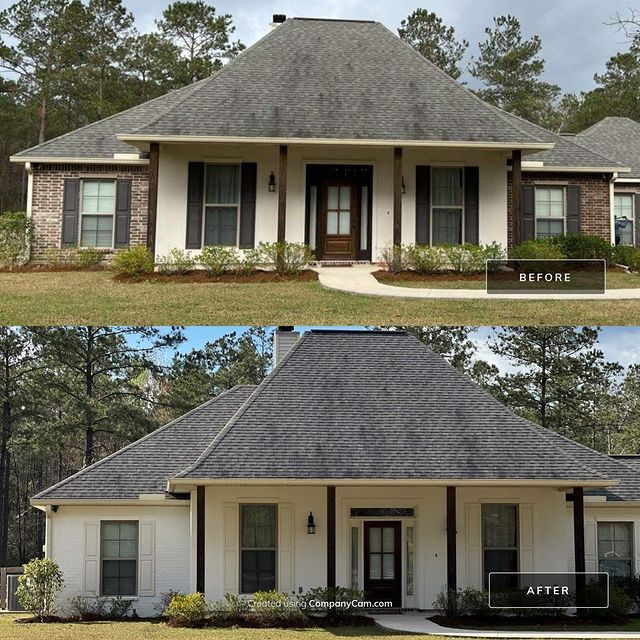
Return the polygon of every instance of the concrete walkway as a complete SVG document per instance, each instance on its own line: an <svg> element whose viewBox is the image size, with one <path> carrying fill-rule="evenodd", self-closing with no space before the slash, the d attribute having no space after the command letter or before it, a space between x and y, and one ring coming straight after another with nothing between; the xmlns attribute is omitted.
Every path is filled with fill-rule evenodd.
<svg viewBox="0 0 640 640"><path fill-rule="evenodd" d="M501 629L466 630L442 627L428 619L425 613L405 613L401 614L392 614L374 615L373 618L378 625L387 629L401 632L432 635L473 638L545 638L549 639L568 638L592 639L599 638L640 638L640 632L630 632L574 631L521 631L509 630L508 626Z"/></svg>
<svg viewBox="0 0 640 640"><path fill-rule="evenodd" d="M403 298L426 299L467 299L500 300L510 299L519 300L613 300L640 299L640 288L618 289L609 289L603 294L506 294L490 295L483 289L462 289L418 288L394 286L380 283L371 273L380 269L379 265L367 264L358 264L350 267L331 267L323 266L313 268L318 272L320 284L326 288L361 295Z"/></svg>

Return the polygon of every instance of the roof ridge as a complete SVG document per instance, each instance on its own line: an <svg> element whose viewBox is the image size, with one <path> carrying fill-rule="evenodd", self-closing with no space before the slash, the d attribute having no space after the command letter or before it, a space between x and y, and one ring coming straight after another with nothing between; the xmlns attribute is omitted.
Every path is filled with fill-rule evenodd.
<svg viewBox="0 0 640 640"><path fill-rule="evenodd" d="M173 476L176 478L183 477L195 471L211 454L247 410L257 399L268 385L277 375L281 370L284 365L291 357L294 352L298 350L302 342L306 340L310 334L310 331L305 331L302 336L298 339L272 371L258 386L245 402L240 406L236 412L216 435L208 446L192 464Z"/></svg>
<svg viewBox="0 0 640 640"><path fill-rule="evenodd" d="M453 78L432 61L424 56L412 46L401 38L382 23L376 22L378 24L412 52L420 59L427 64L451 83L460 89L484 106L496 109L499 109L481 98L465 85ZM539 142L544 142L544 141L513 125L509 120L503 116L504 111L500 109L497 115L510 127L516 131L528 137L532 137Z"/></svg>
<svg viewBox="0 0 640 640"><path fill-rule="evenodd" d="M89 472L135 447L154 436L164 431L204 407L209 405L241 388L256 386L254 385L244 384L235 386L206 401L158 428L105 457L67 477L55 484L41 491L31 498L35 500L45 497L48 493L65 485L72 480Z"/></svg>

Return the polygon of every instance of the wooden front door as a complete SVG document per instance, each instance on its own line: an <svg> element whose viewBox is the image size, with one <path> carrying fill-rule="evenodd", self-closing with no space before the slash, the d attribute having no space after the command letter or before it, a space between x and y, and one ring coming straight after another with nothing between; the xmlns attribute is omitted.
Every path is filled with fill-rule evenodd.
<svg viewBox="0 0 640 640"><path fill-rule="evenodd" d="M402 607L401 552L401 525L400 521L364 522L364 591L370 601L391 601L394 607Z"/></svg>
<svg viewBox="0 0 640 640"><path fill-rule="evenodd" d="M320 237L321 259L338 260L352 260L356 258L357 243L357 185L347 181L328 181L323 184L321 204L320 229Z"/></svg>

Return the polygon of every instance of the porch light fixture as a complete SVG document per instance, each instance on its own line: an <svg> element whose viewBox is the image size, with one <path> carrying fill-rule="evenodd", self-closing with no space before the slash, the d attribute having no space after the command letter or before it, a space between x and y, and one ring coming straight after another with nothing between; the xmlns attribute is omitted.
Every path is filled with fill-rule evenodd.
<svg viewBox="0 0 640 640"><path fill-rule="evenodd" d="M401 193L402 195L406 195L406 188L405 184L404 177L402 177L401 184Z"/></svg>
<svg viewBox="0 0 640 640"><path fill-rule="evenodd" d="M269 177L268 186L268 191L271 192L275 192L276 190L276 180L273 172L272 170Z"/></svg>
<svg viewBox="0 0 640 640"><path fill-rule="evenodd" d="M313 514L314 513L310 512L308 517L307 524L307 534L312 535L316 533L316 527Z"/></svg>

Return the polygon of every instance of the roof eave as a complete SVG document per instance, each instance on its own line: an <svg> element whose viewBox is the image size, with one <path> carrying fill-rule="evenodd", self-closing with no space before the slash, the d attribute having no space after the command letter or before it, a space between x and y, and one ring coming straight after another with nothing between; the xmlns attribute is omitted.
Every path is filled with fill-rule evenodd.
<svg viewBox="0 0 640 640"><path fill-rule="evenodd" d="M14 155L9 158L10 162L15 163L47 163L80 164L101 164L124 165L149 165L149 159L140 158L136 159L117 158L109 157L82 157L66 156L62 157L48 156L28 156Z"/></svg>
<svg viewBox="0 0 640 640"><path fill-rule="evenodd" d="M551 165L533 166L524 166L524 163L522 167L522 172L559 172L582 173L609 173L630 172L632 168L626 167L598 166L577 166L563 165L555 166Z"/></svg>
<svg viewBox="0 0 640 640"><path fill-rule="evenodd" d="M98 505L105 506L109 505L122 506L183 506L188 505L188 501L173 498L157 499L153 500L149 499L141 499L129 498L125 499L105 498L97 498L93 499L85 498L65 498L46 497L42 498L34 498L30 499L30 505L35 508L42 509L52 505L68 505L81 506Z"/></svg>

